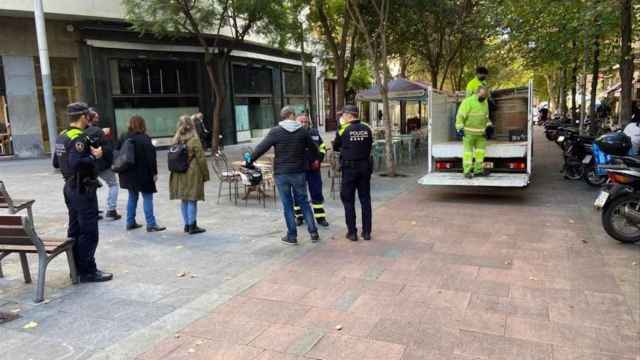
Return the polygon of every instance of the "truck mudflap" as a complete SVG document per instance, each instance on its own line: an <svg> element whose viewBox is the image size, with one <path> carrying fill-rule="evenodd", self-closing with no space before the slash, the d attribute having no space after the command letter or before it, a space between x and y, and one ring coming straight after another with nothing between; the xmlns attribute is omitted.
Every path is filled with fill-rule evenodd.
<svg viewBox="0 0 640 360"><path fill-rule="evenodd" d="M522 188L528 186L530 178L530 174L498 173L493 173L489 176L485 177L476 177L472 179L467 179L460 173L439 172L441 173L431 173L424 176L418 180L418 183L427 186L464 186L487 187L507 187Z"/></svg>

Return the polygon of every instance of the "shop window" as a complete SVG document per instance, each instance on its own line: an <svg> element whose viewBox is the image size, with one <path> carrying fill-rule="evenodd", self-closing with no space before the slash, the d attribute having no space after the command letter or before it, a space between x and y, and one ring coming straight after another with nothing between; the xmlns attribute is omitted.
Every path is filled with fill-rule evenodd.
<svg viewBox="0 0 640 360"><path fill-rule="evenodd" d="M234 92L237 94L272 94L273 91L272 86L273 81L272 76L272 69L267 67L243 66L245 65L233 64L233 76Z"/></svg>
<svg viewBox="0 0 640 360"><path fill-rule="evenodd" d="M302 79L301 72L287 71L282 71L283 75L284 93L287 95L295 95L302 96L303 94ZM310 96L311 92L311 80L310 72L306 72L306 78L307 82L305 84L307 88L305 96Z"/></svg>
<svg viewBox="0 0 640 360"><path fill-rule="evenodd" d="M50 58L50 62L56 121L57 132L59 132L66 128L67 122L66 108L69 103L79 101L78 96L78 87L76 75L76 60L69 58L55 58ZM43 91L39 58L34 58L35 74L36 80L41 129L45 151L49 152L49 140L46 113L46 109L44 103L44 95Z"/></svg>

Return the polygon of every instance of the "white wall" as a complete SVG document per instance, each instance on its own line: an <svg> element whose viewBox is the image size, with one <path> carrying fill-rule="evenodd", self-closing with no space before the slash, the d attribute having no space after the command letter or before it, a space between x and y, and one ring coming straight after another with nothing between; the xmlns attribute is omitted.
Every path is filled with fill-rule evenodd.
<svg viewBox="0 0 640 360"><path fill-rule="evenodd" d="M124 13L119 0L43 0L44 11L48 15L67 15L78 16L88 18L114 19L120 19L124 18ZM0 11L26 12L33 13L33 0L0 0Z"/></svg>

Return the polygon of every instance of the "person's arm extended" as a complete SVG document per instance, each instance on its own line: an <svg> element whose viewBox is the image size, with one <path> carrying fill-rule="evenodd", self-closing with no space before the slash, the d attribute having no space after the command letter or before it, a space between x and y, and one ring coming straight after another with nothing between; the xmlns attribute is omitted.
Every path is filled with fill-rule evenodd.
<svg viewBox="0 0 640 360"><path fill-rule="evenodd" d="M269 150L275 143L275 138L274 129L272 129L268 134L256 147L251 155L251 159L254 161L256 160Z"/></svg>

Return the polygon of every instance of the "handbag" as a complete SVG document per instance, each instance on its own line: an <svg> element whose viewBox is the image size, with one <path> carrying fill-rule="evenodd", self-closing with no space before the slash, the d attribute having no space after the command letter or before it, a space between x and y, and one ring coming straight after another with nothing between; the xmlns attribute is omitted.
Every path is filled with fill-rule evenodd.
<svg viewBox="0 0 640 360"><path fill-rule="evenodd" d="M135 142L129 138L124 141L122 146L115 156L111 168L114 172L119 173L125 172L135 166Z"/></svg>

